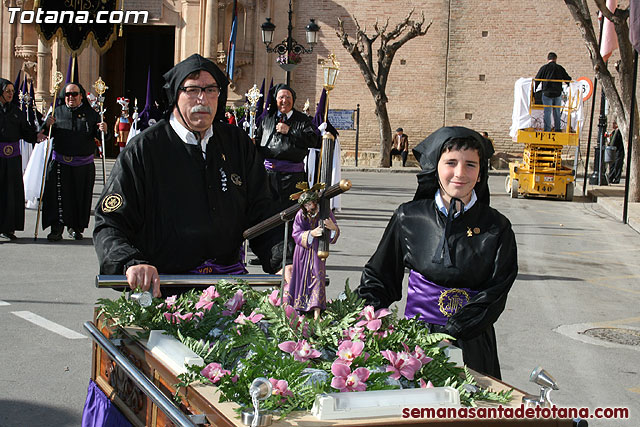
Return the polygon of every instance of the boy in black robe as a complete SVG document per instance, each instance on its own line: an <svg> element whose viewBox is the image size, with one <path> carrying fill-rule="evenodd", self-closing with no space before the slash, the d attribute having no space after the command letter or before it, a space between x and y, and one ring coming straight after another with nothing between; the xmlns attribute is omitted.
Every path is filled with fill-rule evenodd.
<svg viewBox="0 0 640 427"><path fill-rule="evenodd" d="M216 274L240 274L246 272L240 262L240 253L243 231L270 216L275 210L271 201L265 169L253 143L241 129L224 121L228 81L216 64L195 53L164 74L166 83L164 87L170 109L163 119L132 139L118 157L104 191L95 210L94 242L100 263L100 274L126 274L131 289L138 287L145 291L153 287L153 296L160 296L159 273L174 274L206 272ZM259 257L266 272L273 273L280 267L281 233L273 231L250 241L252 249Z"/></svg>
<svg viewBox="0 0 640 427"><path fill-rule="evenodd" d="M418 176L419 186L415 200L400 205L393 215L374 254L365 266L357 293L376 309L386 307L402 298L402 284L405 267L410 270L406 316L423 319L431 332L441 332L451 335L462 350L465 364L474 370L501 378L493 325L504 309L508 292L516 277L518 269L515 237L508 219L494 209L478 201L474 190L486 184L488 172L480 134L462 127L444 127L433 133L412 151L423 170ZM476 171L465 174L452 173L448 176L442 176L446 167L455 167L459 163ZM463 162L457 160L462 154Z"/></svg>

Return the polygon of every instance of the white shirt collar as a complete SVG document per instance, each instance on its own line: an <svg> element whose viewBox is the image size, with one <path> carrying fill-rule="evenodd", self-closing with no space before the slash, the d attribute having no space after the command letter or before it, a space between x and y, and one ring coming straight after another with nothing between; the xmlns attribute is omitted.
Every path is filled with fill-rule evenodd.
<svg viewBox="0 0 640 427"><path fill-rule="evenodd" d="M448 215L448 211L445 205L441 195L440 190L437 191L435 195L435 200L438 210L442 212L445 216ZM477 199L475 191L476 190L472 190L471 198L469 202L464 207L463 211L467 211L476 203ZM454 215L456 218L462 212L458 211Z"/></svg>
<svg viewBox="0 0 640 427"><path fill-rule="evenodd" d="M204 137L199 141L198 141L195 135L183 125L179 122L173 113L171 113L169 121L171 126L176 133L183 142L187 144L196 145L200 142L202 149L203 155L206 159L206 149L208 140L212 137L213 133L213 126L209 127L205 133Z"/></svg>
<svg viewBox="0 0 640 427"><path fill-rule="evenodd" d="M293 113L293 109L291 110L286 114L286 118L287 120L291 117ZM277 115L277 117L280 117L281 114L278 110Z"/></svg>

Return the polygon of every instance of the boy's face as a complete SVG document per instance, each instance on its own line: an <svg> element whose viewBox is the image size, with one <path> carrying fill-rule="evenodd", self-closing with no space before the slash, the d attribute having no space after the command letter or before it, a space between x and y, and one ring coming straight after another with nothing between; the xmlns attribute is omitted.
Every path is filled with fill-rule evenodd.
<svg viewBox="0 0 640 427"><path fill-rule="evenodd" d="M442 197L448 204L453 197L461 200L466 204L471 200L471 193L475 185L479 181L480 165L479 152L474 149L466 149L464 150L451 150L443 152L438 163L438 174Z"/></svg>

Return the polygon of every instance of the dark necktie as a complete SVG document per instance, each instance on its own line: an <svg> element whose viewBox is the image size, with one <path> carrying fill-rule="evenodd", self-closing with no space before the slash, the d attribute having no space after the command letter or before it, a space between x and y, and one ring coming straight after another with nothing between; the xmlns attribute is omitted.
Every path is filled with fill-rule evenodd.
<svg viewBox="0 0 640 427"><path fill-rule="evenodd" d="M448 238L450 234L453 219L457 212L457 202L460 202L462 208L462 212L464 212L464 205L460 199L455 198L451 198L449 209L445 225L445 229L432 260L433 263L441 264L444 260L444 266L448 268L453 266L450 253L450 249L448 243Z"/></svg>

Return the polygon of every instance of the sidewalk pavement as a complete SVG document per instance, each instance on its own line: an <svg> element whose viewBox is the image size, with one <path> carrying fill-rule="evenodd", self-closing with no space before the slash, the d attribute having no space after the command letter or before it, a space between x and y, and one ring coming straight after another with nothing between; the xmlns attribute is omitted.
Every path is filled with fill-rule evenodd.
<svg viewBox="0 0 640 427"><path fill-rule="evenodd" d="M601 205L613 218L622 222L625 185L624 180L619 184L614 184L606 186L600 186L587 184L587 197L592 201ZM628 202L628 225L637 232L640 233L640 203L634 203ZM582 189L576 187L576 193ZM578 185L582 185L581 181Z"/></svg>
<svg viewBox="0 0 640 427"><path fill-rule="evenodd" d="M614 184L606 186L600 186L587 184L586 191L586 198L592 202L597 203L605 209L610 216L619 221L622 221L623 211L625 182L624 184L624 178L620 184ZM410 167L394 166L390 168L342 166L341 171L348 171L374 172L385 173L401 173L416 174L421 170L417 167ZM640 234L640 203L628 203L628 226ZM579 176L576 183L575 196L582 195L583 179ZM490 170L489 175L507 176L508 170Z"/></svg>

